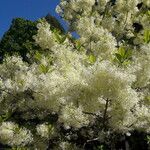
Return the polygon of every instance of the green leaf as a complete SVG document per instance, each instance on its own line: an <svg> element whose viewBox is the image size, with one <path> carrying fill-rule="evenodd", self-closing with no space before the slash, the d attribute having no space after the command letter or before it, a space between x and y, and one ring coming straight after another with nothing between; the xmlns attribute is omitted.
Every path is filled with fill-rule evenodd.
<svg viewBox="0 0 150 150"><path fill-rule="evenodd" d="M125 48L121 47L118 49L118 53L123 57L125 56L125 52L126 54Z"/></svg>
<svg viewBox="0 0 150 150"><path fill-rule="evenodd" d="M144 33L144 41L145 43L149 43L150 41L150 30L145 30Z"/></svg>
<svg viewBox="0 0 150 150"><path fill-rule="evenodd" d="M54 126L51 124L49 124L48 127L50 133L52 133L54 130Z"/></svg>
<svg viewBox="0 0 150 150"><path fill-rule="evenodd" d="M148 10L147 12L147 16L148 14L150 17L150 10Z"/></svg>
<svg viewBox="0 0 150 150"><path fill-rule="evenodd" d="M43 73L46 74L49 70L48 66L46 66L42 64L39 66L39 70Z"/></svg>
<svg viewBox="0 0 150 150"><path fill-rule="evenodd" d="M126 66L130 64L132 62L128 61L125 61L121 64L124 66Z"/></svg>
<svg viewBox="0 0 150 150"><path fill-rule="evenodd" d="M59 31L55 30L54 31L53 33L55 34L56 41L60 43L60 44L64 42L66 40L67 36L68 35L60 35Z"/></svg>
<svg viewBox="0 0 150 150"><path fill-rule="evenodd" d="M121 65L125 66L129 64L130 64L130 60L132 55L132 51L130 49L126 49L123 47L119 47L117 54L116 52L115 55L114 61L119 63Z"/></svg>
<svg viewBox="0 0 150 150"><path fill-rule="evenodd" d="M7 120L11 117L12 113L10 111L8 112L7 112L4 114L0 116L0 122L3 122Z"/></svg>
<svg viewBox="0 0 150 150"><path fill-rule="evenodd" d="M91 56L90 54L88 59L91 64L95 63L96 59L96 58L92 53Z"/></svg>
<svg viewBox="0 0 150 150"><path fill-rule="evenodd" d="M42 58L42 57L40 53L38 52L36 52L35 57L34 55L35 59L37 59L39 62Z"/></svg>
<svg viewBox="0 0 150 150"><path fill-rule="evenodd" d="M60 43L61 43L61 39L57 32L56 31L55 36L56 40Z"/></svg>
<svg viewBox="0 0 150 150"><path fill-rule="evenodd" d="M82 43L81 45L80 41L76 40L75 45L78 51L79 49L80 51L81 46L82 48Z"/></svg>
<svg viewBox="0 0 150 150"><path fill-rule="evenodd" d="M150 144L150 136L148 134L147 137L147 143Z"/></svg>
<svg viewBox="0 0 150 150"><path fill-rule="evenodd" d="M61 41L61 43L64 43L65 39L66 41L67 35L64 36L62 36Z"/></svg>
<svg viewBox="0 0 150 150"><path fill-rule="evenodd" d="M119 53L115 53L115 55L117 59L121 64L122 61L122 57Z"/></svg>
<svg viewBox="0 0 150 150"><path fill-rule="evenodd" d="M150 96L146 96L145 100L150 102Z"/></svg>
<svg viewBox="0 0 150 150"><path fill-rule="evenodd" d="M125 57L126 59L130 59L132 55L132 50L128 49L127 51L126 49Z"/></svg>

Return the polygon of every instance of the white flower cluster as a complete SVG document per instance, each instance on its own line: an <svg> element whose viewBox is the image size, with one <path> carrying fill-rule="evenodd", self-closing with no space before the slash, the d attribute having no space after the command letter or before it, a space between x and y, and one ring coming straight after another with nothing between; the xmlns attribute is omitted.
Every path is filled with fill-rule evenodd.
<svg viewBox="0 0 150 150"><path fill-rule="evenodd" d="M72 103L70 104L69 104L62 109L62 114L61 114L59 119L60 119L59 121L64 123L64 125L67 129L68 126L76 127L74 128L79 128L83 126L85 126L89 124L88 116L84 114L83 113L83 109L80 107L76 108L78 107L75 107Z"/></svg>
<svg viewBox="0 0 150 150"><path fill-rule="evenodd" d="M32 143L33 139L33 135L31 134L30 130L26 129L27 128L22 128L18 127L18 125L12 122L3 122L0 126L0 140L2 143L7 144L11 146L24 146Z"/></svg>
<svg viewBox="0 0 150 150"><path fill-rule="evenodd" d="M51 31L50 30L50 23L49 25L46 21L42 22L42 21L38 24L37 29L38 27L38 35L37 33L36 37L37 38L33 37L35 40L37 44L38 44L44 49L50 48L56 44L55 41L54 37ZM44 38L41 38L42 37Z"/></svg>
<svg viewBox="0 0 150 150"><path fill-rule="evenodd" d="M99 55L103 58L109 57L114 51L116 48L117 43L115 37L113 37L111 33L106 29L101 26L101 27L96 26L94 22L95 18L93 17L83 17L78 20L78 24L76 28L77 31L84 41L89 50L93 51L93 52L96 56L100 56ZM86 27L85 25L86 23Z"/></svg>
<svg viewBox="0 0 150 150"><path fill-rule="evenodd" d="M95 0L72 0L71 2L64 0L62 0L59 6L56 7L56 11L59 13L63 13L63 15L66 20L70 20L74 19L75 16L78 17L80 13L81 14L86 15L91 13L92 9L93 4L94 6Z"/></svg>
<svg viewBox="0 0 150 150"><path fill-rule="evenodd" d="M37 130L37 134L44 138L48 138L47 139L54 134L54 127L53 126L48 124L49 123L45 123L37 125L36 130Z"/></svg>
<svg viewBox="0 0 150 150"><path fill-rule="evenodd" d="M136 55L136 63L140 65L140 70L139 68L136 72L137 79L136 84L137 87L147 87L150 83L150 68L149 70L150 62L150 43L146 44L142 44L140 48L140 53L139 51ZM139 56L143 55L142 56L142 57Z"/></svg>
<svg viewBox="0 0 150 150"><path fill-rule="evenodd" d="M138 0L125 0L127 1L121 0L117 0L116 3L116 8L117 10L125 13L129 12L132 13L130 12L134 13L138 11L138 10L137 6L140 1Z"/></svg>

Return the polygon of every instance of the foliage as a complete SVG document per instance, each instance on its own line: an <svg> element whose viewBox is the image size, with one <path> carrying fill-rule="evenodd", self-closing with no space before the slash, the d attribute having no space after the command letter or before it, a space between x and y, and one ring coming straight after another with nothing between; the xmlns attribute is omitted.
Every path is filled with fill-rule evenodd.
<svg viewBox="0 0 150 150"><path fill-rule="evenodd" d="M37 34L37 26L36 28L37 22L33 22L28 20L25 20L21 18L17 18L12 20L12 23L9 30L5 33L0 43L0 53L4 58L4 55L13 55L15 53L19 54L24 59L22 60L28 61L27 54L28 52L33 51L35 51L40 48L35 44L33 39L32 36Z"/></svg>
<svg viewBox="0 0 150 150"><path fill-rule="evenodd" d="M65 33L65 30L59 22L55 17L49 14L47 14L45 18L47 22L51 25L50 28L51 26L51 30L56 30L56 29L60 31L61 33Z"/></svg>

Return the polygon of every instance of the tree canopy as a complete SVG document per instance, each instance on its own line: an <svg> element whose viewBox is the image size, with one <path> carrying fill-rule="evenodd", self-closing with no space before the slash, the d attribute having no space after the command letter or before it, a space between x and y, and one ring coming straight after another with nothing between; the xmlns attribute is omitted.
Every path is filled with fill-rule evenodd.
<svg viewBox="0 0 150 150"><path fill-rule="evenodd" d="M37 34L37 26L36 28L38 21L39 20L35 21L26 20L22 18L17 18L13 19L9 30L5 33L0 42L0 51L1 61L5 55L11 55L18 54L22 57L24 61L30 62L31 61L27 56L28 53L35 53L35 52L40 50L40 48L35 42L33 38L33 36ZM51 24L51 30L57 29L59 31L63 33L65 33L65 31L64 29L55 17L54 17L49 14L45 16L47 17L42 17L44 18L49 22L47 23Z"/></svg>

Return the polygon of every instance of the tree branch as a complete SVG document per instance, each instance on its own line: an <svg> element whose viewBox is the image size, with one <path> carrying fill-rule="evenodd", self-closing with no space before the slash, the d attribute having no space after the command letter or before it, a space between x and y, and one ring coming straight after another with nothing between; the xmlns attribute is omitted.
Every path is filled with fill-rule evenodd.
<svg viewBox="0 0 150 150"><path fill-rule="evenodd" d="M109 101L108 97L106 100L106 103L103 116L103 128L106 129L106 125L107 113Z"/></svg>

